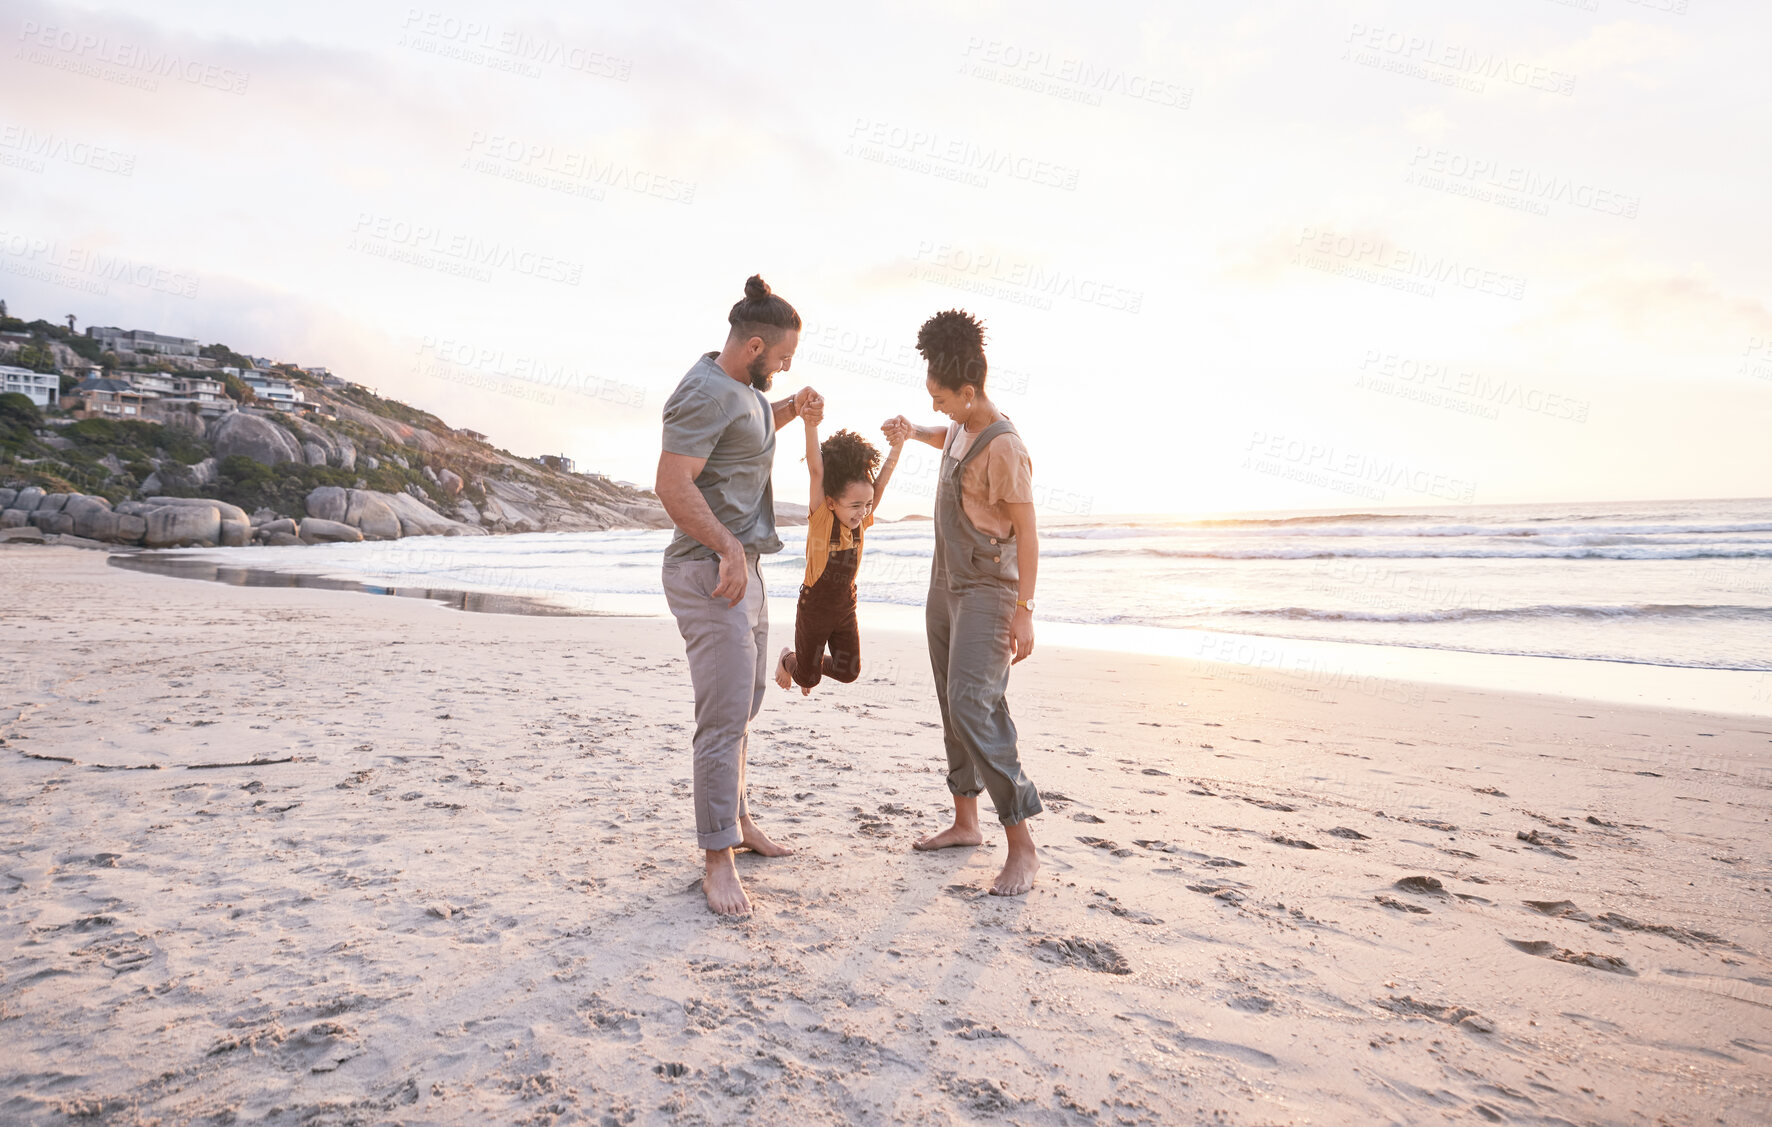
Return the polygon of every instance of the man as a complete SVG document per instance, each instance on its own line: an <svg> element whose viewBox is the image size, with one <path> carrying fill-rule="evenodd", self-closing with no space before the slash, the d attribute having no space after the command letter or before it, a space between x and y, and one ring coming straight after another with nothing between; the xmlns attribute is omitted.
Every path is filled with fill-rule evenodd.
<svg viewBox="0 0 1772 1127"><path fill-rule="evenodd" d="M762 393L771 387L774 373L789 370L801 327L800 315L755 275L729 314L729 334L721 352L705 354L685 376L665 404L663 438L655 490L677 531L663 558L663 588L685 643L695 697L694 798L699 846L705 851L703 888L710 910L724 916L746 916L752 909L733 862L735 846L772 858L793 852L769 839L749 817L745 779L748 725L760 709L770 670L766 597L758 567L759 556L782 550L775 528L771 477L777 430L797 417L821 421L824 399L809 387L771 405Z"/></svg>

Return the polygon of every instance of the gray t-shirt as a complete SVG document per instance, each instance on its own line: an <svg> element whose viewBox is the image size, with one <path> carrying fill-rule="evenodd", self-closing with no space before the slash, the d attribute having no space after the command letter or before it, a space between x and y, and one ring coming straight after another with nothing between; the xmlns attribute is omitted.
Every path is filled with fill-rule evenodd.
<svg viewBox="0 0 1772 1127"><path fill-rule="evenodd" d="M716 363L717 352L707 353L690 369L667 400L663 410L663 451L707 460L694 482L717 520L729 530L748 551L764 554L781 551L783 545L776 532L771 477L777 439L771 405L761 392L728 376ZM678 529L665 554L666 559L717 559L717 552Z"/></svg>

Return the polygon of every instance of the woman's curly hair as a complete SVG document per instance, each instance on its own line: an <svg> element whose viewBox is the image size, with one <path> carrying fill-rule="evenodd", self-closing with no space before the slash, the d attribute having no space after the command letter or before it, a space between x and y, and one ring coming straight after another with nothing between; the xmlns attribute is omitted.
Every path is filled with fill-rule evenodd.
<svg viewBox="0 0 1772 1127"><path fill-rule="evenodd" d="M822 441L820 449L824 467L823 484L825 495L839 498L850 484L859 481L872 485L881 457L877 448L855 432L843 428Z"/></svg>
<svg viewBox="0 0 1772 1127"><path fill-rule="evenodd" d="M984 325L964 310L952 309L936 314L922 325L917 336L916 347L928 364L928 376L944 388L957 392L969 383L983 393L986 381L987 367L984 351Z"/></svg>

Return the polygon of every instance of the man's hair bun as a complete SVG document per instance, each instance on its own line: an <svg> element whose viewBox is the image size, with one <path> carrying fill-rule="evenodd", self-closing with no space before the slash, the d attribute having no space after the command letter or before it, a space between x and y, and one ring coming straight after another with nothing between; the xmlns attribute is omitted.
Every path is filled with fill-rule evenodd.
<svg viewBox="0 0 1772 1127"><path fill-rule="evenodd" d="M729 314L728 321L734 335L740 340L753 336L760 336L772 345L786 330L799 331L803 325L799 315L789 303L773 293L770 286L758 275L751 275L744 284L745 297L735 304Z"/></svg>

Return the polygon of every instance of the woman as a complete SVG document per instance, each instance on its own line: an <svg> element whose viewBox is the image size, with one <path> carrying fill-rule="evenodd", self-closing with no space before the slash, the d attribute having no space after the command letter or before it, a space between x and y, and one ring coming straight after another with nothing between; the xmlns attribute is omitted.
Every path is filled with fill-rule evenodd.
<svg viewBox="0 0 1772 1127"><path fill-rule="evenodd" d="M1031 889L1040 864L1026 819L1043 809L1037 792L1020 767L1016 732L1005 699L1010 667L1033 652L1033 612L1038 553L1029 456L1015 428L987 395L982 325L968 313L952 309L930 318L918 333L917 348L928 364L927 388L935 410L953 420L951 426L917 426L901 415L882 427L891 442L913 438L942 449L934 525L935 548L926 613L928 643L942 720L955 813L952 826L915 844L920 851L982 844L977 795L987 789L1007 835L1008 858L989 891L996 895L1022 895Z"/></svg>

